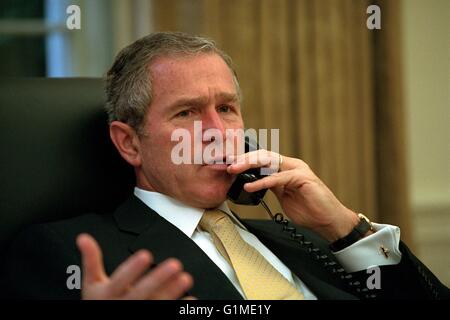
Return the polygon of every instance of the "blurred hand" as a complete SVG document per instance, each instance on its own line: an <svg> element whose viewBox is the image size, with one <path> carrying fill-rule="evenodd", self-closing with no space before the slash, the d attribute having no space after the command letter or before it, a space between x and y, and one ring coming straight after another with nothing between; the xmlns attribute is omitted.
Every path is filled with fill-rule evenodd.
<svg viewBox="0 0 450 320"><path fill-rule="evenodd" d="M193 279L188 273L184 272L181 262L175 259L167 259L149 272L145 273L148 268L153 262L153 258L150 252L146 250L141 250L135 253L121 264L117 268L110 277L107 276L104 269L101 250L94 238L87 234L80 234L76 241L82 257L82 263L83 273L81 293L83 299L88 300L125 299L138 300L161 299L177 299L182 297L193 285Z"/></svg>

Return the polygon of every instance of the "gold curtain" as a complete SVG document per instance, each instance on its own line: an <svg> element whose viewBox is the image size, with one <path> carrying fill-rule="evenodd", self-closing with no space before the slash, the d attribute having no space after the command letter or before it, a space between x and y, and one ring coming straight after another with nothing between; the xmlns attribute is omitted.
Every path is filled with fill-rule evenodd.
<svg viewBox="0 0 450 320"><path fill-rule="evenodd" d="M211 37L233 58L244 95L243 111L246 128L280 128L280 153L304 159L345 205L358 212L363 212L373 219L394 223L402 227L402 238L410 242L405 162L403 143L403 121L401 94L402 90L399 69L396 65L399 61L398 1L378 1L382 14L382 30L368 30L366 26L367 8L374 1L358 0L196 0L187 1L166 0L153 0L154 31L182 31ZM232 207L244 217L266 218L261 207ZM268 201L271 208L280 210L274 196L270 195Z"/></svg>

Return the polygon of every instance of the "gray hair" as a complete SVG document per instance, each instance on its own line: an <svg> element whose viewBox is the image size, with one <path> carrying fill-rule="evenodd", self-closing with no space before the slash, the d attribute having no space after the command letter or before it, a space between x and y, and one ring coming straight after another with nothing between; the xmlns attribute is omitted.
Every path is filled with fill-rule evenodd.
<svg viewBox="0 0 450 320"><path fill-rule="evenodd" d="M157 32L144 37L127 46L118 53L112 66L108 72L106 78L106 110L108 114L108 122L110 123L117 120L128 124L140 134L143 125L146 112L152 101L152 81L149 70L150 63L157 57L175 55L194 55L202 53L215 53L222 57L232 72L237 92L240 98L241 94L236 72L233 66L231 58L216 46L213 40L197 36L194 36L179 32Z"/></svg>

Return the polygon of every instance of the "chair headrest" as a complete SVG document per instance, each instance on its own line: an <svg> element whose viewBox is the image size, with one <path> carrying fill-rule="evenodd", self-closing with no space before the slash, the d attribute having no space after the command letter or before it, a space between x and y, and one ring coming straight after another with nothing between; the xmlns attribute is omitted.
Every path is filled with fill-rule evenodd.
<svg viewBox="0 0 450 320"><path fill-rule="evenodd" d="M70 78L49 79L45 78L0 79L0 144L2 152L0 170L0 249L11 236L24 225L39 222L58 220L89 212L110 212L131 193L134 185L134 176L132 168L121 158L111 142L109 137L106 114L103 109L105 99L102 79Z"/></svg>

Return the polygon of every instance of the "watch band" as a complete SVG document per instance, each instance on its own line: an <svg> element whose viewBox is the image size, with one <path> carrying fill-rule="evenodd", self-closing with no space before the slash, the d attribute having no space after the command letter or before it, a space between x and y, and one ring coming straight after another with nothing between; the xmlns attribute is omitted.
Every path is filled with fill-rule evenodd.
<svg viewBox="0 0 450 320"><path fill-rule="evenodd" d="M363 214L359 213L358 216L360 219L360 221L356 227L346 236L342 238L337 240L329 245L330 249L334 252L339 251L351 245L364 237L369 230L374 231L373 227L369 219Z"/></svg>

